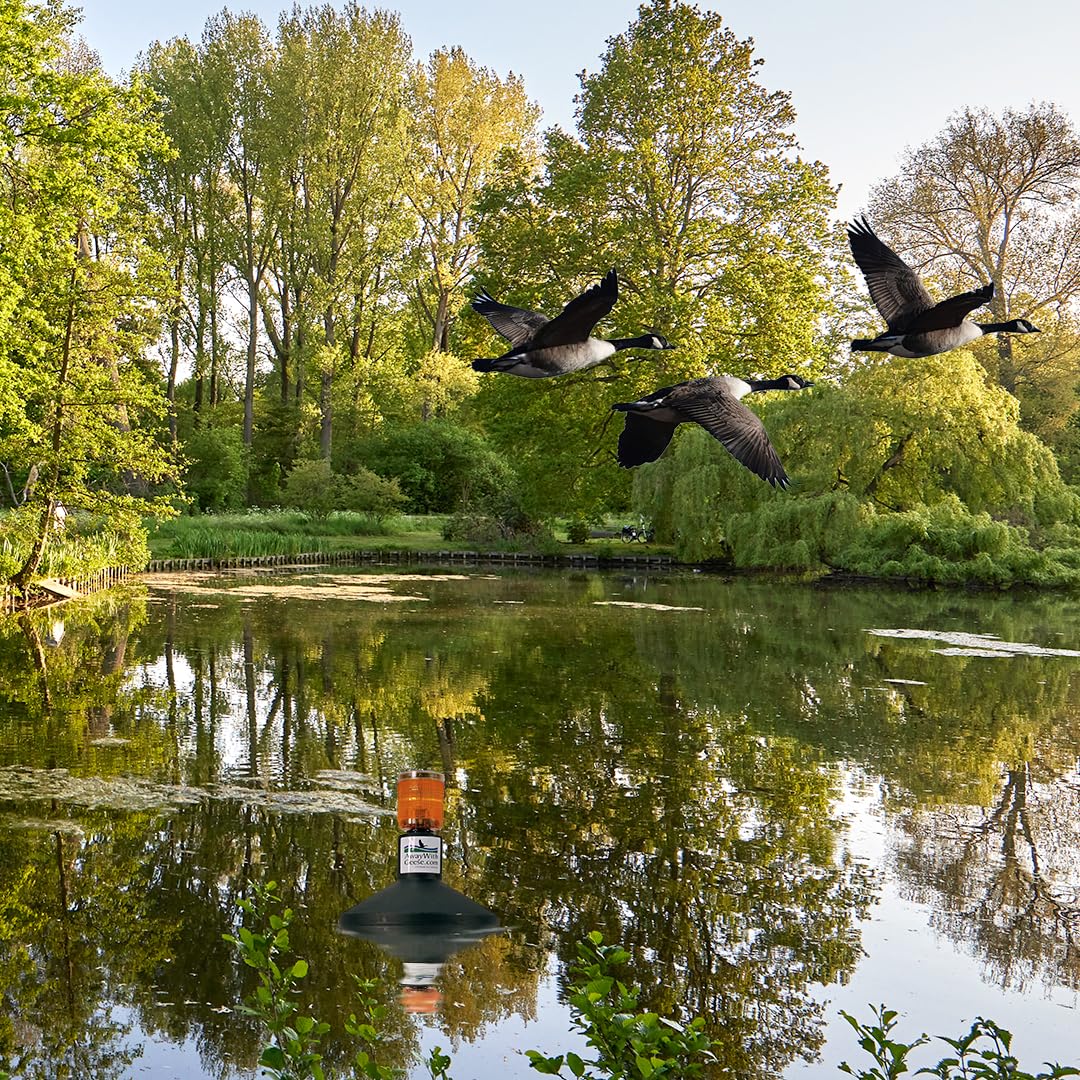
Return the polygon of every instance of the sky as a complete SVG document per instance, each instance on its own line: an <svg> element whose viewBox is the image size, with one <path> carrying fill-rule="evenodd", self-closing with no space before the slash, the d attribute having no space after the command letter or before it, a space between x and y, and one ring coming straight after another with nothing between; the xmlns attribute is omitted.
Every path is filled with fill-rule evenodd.
<svg viewBox="0 0 1080 1080"><path fill-rule="evenodd" d="M712 3L698 1L699 8L717 10L739 38L752 38L764 64L757 75L763 87L790 92L798 117L794 129L804 157L824 162L839 189L838 216L847 219L864 207L872 185L898 172L904 149L933 139L951 115L967 105L999 112L1035 101L1055 102L1080 125L1080 5L1064 0L936 0L910 0L894 6L858 0L748 0ZM543 123L573 128L573 100L581 70L597 71L607 38L622 32L637 14L638 0L540 0L528 5L512 0L370 0L366 6L398 10L419 59L440 47L461 45L473 60L504 75L511 70L523 78L527 92L544 110ZM151 41L183 36L197 40L208 17L226 7L256 13L272 29L281 11L293 6L281 0L187 0L175 7L138 0L84 0L82 33L110 73L119 76Z"/></svg>

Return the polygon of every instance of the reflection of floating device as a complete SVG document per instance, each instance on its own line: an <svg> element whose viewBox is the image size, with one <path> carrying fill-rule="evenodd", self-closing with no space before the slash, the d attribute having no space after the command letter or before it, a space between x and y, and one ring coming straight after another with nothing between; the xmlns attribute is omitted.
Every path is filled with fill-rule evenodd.
<svg viewBox="0 0 1080 1080"><path fill-rule="evenodd" d="M398 788L398 820L403 832L399 837L398 881L344 912L338 923L341 932L374 942L404 962L402 1001L408 1011L420 1013L434 1012L442 996L434 984L443 963L454 953L500 929L497 915L441 882L442 860L442 838L433 831L443 823L443 775L438 773L414 772L400 774Z"/></svg>

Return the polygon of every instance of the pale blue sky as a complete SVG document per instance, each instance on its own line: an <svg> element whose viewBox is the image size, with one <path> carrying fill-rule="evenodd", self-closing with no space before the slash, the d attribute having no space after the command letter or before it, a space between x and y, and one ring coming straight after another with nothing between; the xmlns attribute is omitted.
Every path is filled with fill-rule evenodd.
<svg viewBox="0 0 1080 1080"><path fill-rule="evenodd" d="M698 6L719 11L734 33L755 39L757 54L766 61L758 77L766 88L790 90L799 117L795 129L806 157L823 160L840 189L839 214L846 218L863 206L871 184L895 172L904 147L926 141L940 130L949 115L966 104L997 110L1043 100L1056 102L1080 124L1080 5L1062 0L1031 0L1025 4L1000 0L911 0L893 5L856 0L734 0ZM460 45L478 62L503 73L512 70L522 76L530 96L544 108L544 121L571 127L578 71L596 69L607 38L622 31L637 13L637 0L541 0L528 4L505 0L403 0L366 5L397 10L420 58L439 46ZM225 7L256 12L271 28L288 4L275 0L225 4L222 0L187 0L174 6L137 0L85 0L83 34L110 72L118 75L150 41L178 36L198 37L207 18Z"/></svg>

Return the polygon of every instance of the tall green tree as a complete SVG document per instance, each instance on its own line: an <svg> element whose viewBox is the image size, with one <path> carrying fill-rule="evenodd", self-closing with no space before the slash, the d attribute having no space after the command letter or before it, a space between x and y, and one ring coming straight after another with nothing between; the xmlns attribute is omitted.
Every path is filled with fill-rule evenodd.
<svg viewBox="0 0 1080 1080"><path fill-rule="evenodd" d="M156 420L163 410L163 397L143 366L143 352L159 331L154 311L164 293L159 264L144 239L152 232L135 182L141 159L166 147L149 114L149 99L138 80L125 87L113 83L82 49L72 49L73 10L11 2L0 9L0 68L7 73L0 119L0 236L0 453L8 472L28 478L26 502L2 523L6 554L0 572L23 588L36 572L52 530L56 504L104 515L100 536L110 534L120 545L117 557L135 565L145 554L143 483L171 476L170 463L155 439Z"/></svg>
<svg viewBox="0 0 1080 1080"><path fill-rule="evenodd" d="M474 268L478 253L475 204L487 185L531 174L537 167L539 149L535 131L540 112L527 97L522 80L511 73L504 81L489 69L476 66L460 47L435 51L426 64L413 69L410 87L410 154L404 188L421 225L417 249L418 270L412 296L419 323L429 331L428 347L449 353L451 328L463 298L462 290Z"/></svg>
<svg viewBox="0 0 1080 1080"><path fill-rule="evenodd" d="M291 118L301 138L291 140L294 156L281 164L289 170L290 228L279 234L278 262L293 284L291 320L313 342L309 353L318 379L319 449L328 461L332 452L335 385L341 371L363 380L363 363L378 321L381 293L394 278L389 270L405 244L404 197L401 193L405 78L410 48L396 15L367 11L352 2L339 12L329 5L294 11L282 20L279 30L279 77L275 89L276 131ZM279 340L285 344L285 310L279 292ZM285 241L300 248L299 252L285 248Z"/></svg>
<svg viewBox="0 0 1080 1080"><path fill-rule="evenodd" d="M203 65L217 92L210 111L219 140L225 147L225 178L235 206L225 220L228 257L245 288L247 317L243 387L243 445L251 447L254 424L254 396L260 324L260 293L277 234L276 210L268 195L277 190L266 182L276 150L278 134L273 125L269 101L268 77L273 60L273 47L264 26L254 15L235 15L225 11L208 23L203 39Z"/></svg>
<svg viewBox="0 0 1080 1080"><path fill-rule="evenodd" d="M143 185L155 214L154 247L167 261L173 286L172 304L167 315L166 373L171 435L177 439L176 390L185 367L190 367L194 384L194 422L218 403L224 368L227 259L225 223L231 201L224 171L231 130L215 116L224 108L219 88L214 85L200 49L185 38L151 45L140 68L149 87L156 95L159 120L173 150L170 155L151 155L142 169Z"/></svg>
<svg viewBox="0 0 1080 1080"><path fill-rule="evenodd" d="M679 0L652 0L625 32L610 39L598 72L582 75L575 136L556 129L547 132L545 173L538 185L519 181L490 192L485 201L482 278L494 294L554 313L579 289L614 265L620 270L620 300L602 333L613 337L654 327L680 346L654 365L623 362L579 378L536 387L498 376L489 378L479 400L483 416L506 446L514 445L538 508L588 511L625 496L626 484L610 461L613 431L604 429L609 405L682 378L707 373L814 372L829 355L829 343L818 330L830 308L829 290L836 240L826 219L835 198L824 167L797 156L790 97L761 86L752 43L725 29L720 16Z"/></svg>

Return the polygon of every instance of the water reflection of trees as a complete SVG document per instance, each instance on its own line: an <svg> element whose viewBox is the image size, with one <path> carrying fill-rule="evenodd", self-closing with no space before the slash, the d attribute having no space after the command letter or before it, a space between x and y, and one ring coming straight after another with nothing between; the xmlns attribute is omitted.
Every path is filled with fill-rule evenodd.
<svg viewBox="0 0 1080 1080"><path fill-rule="evenodd" d="M1075 713L1071 663L1027 657L1017 666L934 656L924 643L868 637L865 627L931 625L1045 639L1047 625L1069 625L1067 607L996 600L987 626L985 605L952 596L828 594L676 579L621 580L585 576L432 583L432 603L409 610L341 604L248 603L233 595L167 596L148 608L133 598L88 612L35 666L33 636L12 628L0 644L0 763L63 767L89 775L143 775L164 785L211 790L217 784L312 792L318 771L352 769L371 776L360 802L387 803L400 768L441 767L451 778L448 880L520 929L450 963L439 1021L452 1039L471 1039L508 1010L529 1014L544 961L537 939L570 958L573 939L592 928L626 943L655 1006L713 1016L724 1046L723 1066L742 1076L773 1074L820 1043L820 1015L811 990L846 976L857 960L857 922L871 895L866 870L846 860L837 841L835 761L854 761L887 777L889 803L912 812L901 868L910 888L940 893L941 925L1008 968L1010 980L1040 969L1074 980L1070 920L1061 883L1078 880L1072 868L1055 864L1076 821L1074 799L1045 798L1076 754L1060 720ZM69 1032L112 1031L109 1010L124 1005L145 1032L196 1040L208 1074L256 1055L257 1034L224 1009L251 988L220 941L252 876L281 880L301 916L293 940L313 960L312 1009L330 1018L347 1013L352 974L381 978L393 1002L396 965L377 950L334 933L338 913L392 878L393 822L361 813L282 813L240 800L204 798L196 805L163 805L157 813L19 804L12 812L72 827L65 887L46 830L0 831L0 994L0 1053L12 1054L16 1023L42 1027L46 1014L30 984L64 987L44 960L47 938L79 911L77 954L61 975L77 979L82 1007ZM612 597L708 607L705 616L592 606ZM942 834L938 804L960 792L975 810L952 811L957 826ZM1025 761L1024 783L1001 782L1000 762ZM40 943L29 961L8 944L23 939ZM128 1044L117 1030L99 1040L117 1053ZM395 1008L403 1055L412 1028Z"/></svg>
<svg viewBox="0 0 1080 1080"><path fill-rule="evenodd" d="M1075 840L1080 814L1080 795L1075 776L1050 775L1043 783L1036 780L1038 762L1025 761L1004 770L996 799L987 807L957 805L929 814L919 808L906 816L895 857L909 896L933 907L932 925L983 958L988 977L1003 988L1025 989L1032 981L1080 989L1080 855Z"/></svg>

